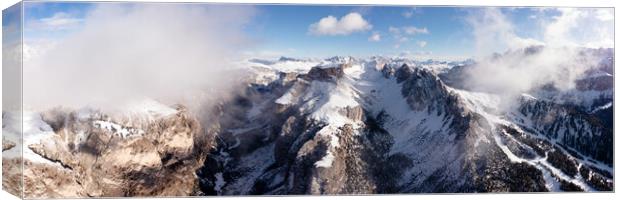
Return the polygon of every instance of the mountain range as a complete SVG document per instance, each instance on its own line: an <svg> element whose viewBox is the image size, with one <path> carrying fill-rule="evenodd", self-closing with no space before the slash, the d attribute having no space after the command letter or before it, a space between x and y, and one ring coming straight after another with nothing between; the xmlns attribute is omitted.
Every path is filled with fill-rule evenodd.
<svg viewBox="0 0 620 200"><path fill-rule="evenodd" d="M137 112L119 117L93 109L56 109L24 113L23 119L4 111L3 173L14 175L3 182L16 181L20 172L9 164L19 162L18 140L6 133L20 132L11 122L22 120L24 124L24 170L26 195L32 197L225 195L349 194L513 192L612 191L614 178L613 155L613 49L583 49L600 60L575 80L573 89L560 89L550 82L512 96L483 91L470 87L466 80L473 78L469 70L478 64L475 60L457 61L439 61L377 56L368 58L338 57L323 59L300 59L283 57L279 59L250 59L243 62L248 73L242 84L231 93L229 98L215 104L199 116L183 105L165 105L154 100L142 101ZM535 50L527 49L511 53L535 55Z"/></svg>

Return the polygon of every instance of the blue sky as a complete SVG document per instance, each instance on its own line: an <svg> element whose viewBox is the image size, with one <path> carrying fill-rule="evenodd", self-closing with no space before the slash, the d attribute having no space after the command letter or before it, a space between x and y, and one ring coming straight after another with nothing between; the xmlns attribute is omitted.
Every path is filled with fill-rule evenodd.
<svg viewBox="0 0 620 200"><path fill-rule="evenodd" d="M20 38L21 34L20 29L21 25L19 20L21 13L20 4L15 5L2 11L3 16L2 20L3 28L3 33L2 37L3 43L3 47L6 46L13 45L16 43L20 43Z"/></svg>
<svg viewBox="0 0 620 200"><path fill-rule="evenodd" d="M458 55L462 54L465 47L469 46L468 42L461 35L465 34L463 21L457 17L465 12L455 8L424 8L402 7L369 7L333 6L326 7L322 6L266 6L262 8L256 20L263 23L258 23L254 29L259 37L266 38L266 48L281 49L294 48L293 52L305 53L310 55L319 54L337 55L346 52L352 55L392 54L407 50L413 51L436 52ZM366 21L372 25L372 30L356 32L346 35L340 35L330 36L309 34L309 25L318 21L322 18L330 15L339 18L353 12L360 13ZM396 28L409 27L426 28L429 32L407 36L408 42L399 42L389 31L390 27ZM375 42L367 40L374 33L379 33L381 40ZM427 42L423 48L419 46L418 42ZM411 16L404 16L406 13L412 13ZM396 48L397 43L401 45Z"/></svg>
<svg viewBox="0 0 620 200"><path fill-rule="evenodd" d="M367 56L376 55L397 55L406 53L414 55L455 56L473 56L480 45L484 35L476 35L474 29L481 29L472 24L471 20L481 21L483 27L498 27L485 31L498 32L501 36L492 35L505 41L498 41L497 47L491 45L492 51L501 51L507 49L499 43L509 43L516 38L543 43L550 38L550 31L546 28L575 12L553 9L525 8L502 8L497 11L503 20L488 19L484 16L496 16L479 13L486 13L488 9L473 7L423 7L401 6L335 6L281 5L242 5L255 8L256 12L243 29L244 34L255 42L248 46L249 52L297 57L321 57L337 55ZM25 13L25 40L59 40L81 30L85 24L89 23L87 16L96 8L98 4L86 3L39 3L27 2ZM613 9L603 9L602 13L595 9L579 16L599 19L603 19L600 25L607 31L611 30L611 34L597 35L613 41ZM568 34L560 30L561 37L579 44L594 44L587 40L595 29L587 33L579 32L570 29ZM322 32L318 30L320 20L330 18L335 20L335 25L326 27ZM356 20L344 22L343 17L352 14ZM611 13L612 20L604 20ZM134 6L131 2L122 6ZM379 36L372 39L373 34ZM591 40L600 40L598 37Z"/></svg>

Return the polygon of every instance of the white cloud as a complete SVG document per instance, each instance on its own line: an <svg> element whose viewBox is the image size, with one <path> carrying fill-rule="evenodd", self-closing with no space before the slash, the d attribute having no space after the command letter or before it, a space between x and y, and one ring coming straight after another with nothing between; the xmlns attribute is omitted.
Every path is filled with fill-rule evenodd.
<svg viewBox="0 0 620 200"><path fill-rule="evenodd" d="M410 35L412 36L418 34L429 34L429 32L427 28L426 27L420 28L413 26L396 27L394 27L390 26L388 29L389 32L395 35Z"/></svg>
<svg viewBox="0 0 620 200"><path fill-rule="evenodd" d="M46 18L42 18L41 21L46 24L50 26L63 26L72 25L77 23L81 21L80 19L74 18L69 15L69 14L62 12L58 12L60 13L55 13L52 17Z"/></svg>
<svg viewBox="0 0 620 200"><path fill-rule="evenodd" d="M405 11L401 14L403 17L408 19L413 17L413 16L417 14L421 14L422 12L422 10L418 9L415 7L411 7L411 8Z"/></svg>
<svg viewBox="0 0 620 200"><path fill-rule="evenodd" d="M395 27L390 26L388 29L389 32L393 34L400 34L400 29Z"/></svg>
<svg viewBox="0 0 620 200"><path fill-rule="evenodd" d="M328 16L321 19L317 22L310 25L309 28L309 33L313 35L348 35L355 32L360 32L367 31L372 29L372 25L366 20L362 16L362 15L356 12L353 12L346 15L339 19L333 16Z"/></svg>
<svg viewBox="0 0 620 200"><path fill-rule="evenodd" d="M502 52L510 48L524 48L529 46L542 44L541 42L531 38L524 38L520 37L515 34L515 28L511 22L507 18L498 8L488 8L480 10L476 10L466 17L466 21L473 29L472 35L474 36L474 44L476 49L475 56L482 57L498 52Z"/></svg>
<svg viewBox="0 0 620 200"><path fill-rule="evenodd" d="M253 18L254 8L247 6L220 6L198 7L184 5L154 4L144 4L128 7L111 4L98 4L85 17L81 28L61 40L57 40L53 48L24 62L24 76L29 76L29 81L24 83L24 104L35 109L45 109L50 107L61 106L77 108L87 106L113 111L129 103L146 97L172 104L181 103L187 106L200 106L186 103L206 103L198 98L224 96L229 87L234 85L239 76L235 61L239 59L240 53L251 43L243 31L243 27ZM194 101L184 101L190 99Z"/></svg>
<svg viewBox="0 0 620 200"><path fill-rule="evenodd" d="M608 48L612 48L614 44L613 39L613 9L609 8L582 9L572 8L561 8L556 10L561 14L552 18L545 28L544 37L546 44L554 46L580 46L592 48L597 48L601 47Z"/></svg>
<svg viewBox="0 0 620 200"><path fill-rule="evenodd" d="M406 34L410 35L421 34L427 34L429 33L426 27L422 28L418 28L413 26L410 26L406 27L402 27L402 28Z"/></svg>
<svg viewBox="0 0 620 200"><path fill-rule="evenodd" d="M427 42L425 41L418 41L417 43L419 47L424 48L427 44Z"/></svg>
<svg viewBox="0 0 620 200"><path fill-rule="evenodd" d="M420 28L413 26L396 27L390 26L388 30L394 39L396 43L393 48L398 48L404 43L409 42L410 38L418 34L429 34L429 32L427 28L426 27L422 28Z"/></svg>
<svg viewBox="0 0 620 200"><path fill-rule="evenodd" d="M570 35L570 30L577 27L575 21L583 15L583 12L579 10L571 8L562 8L557 10L561 11L561 16L554 17L554 21L547 26L545 30L544 36L546 41L552 45L564 45L575 46L576 44L574 40L570 38L569 33Z"/></svg>
<svg viewBox="0 0 620 200"><path fill-rule="evenodd" d="M411 18L413 16L414 12L413 10L408 10L410 11L406 11L402 13L403 17L407 18Z"/></svg>
<svg viewBox="0 0 620 200"><path fill-rule="evenodd" d="M27 29L32 29L42 31L46 31L65 30L78 27L77 26L84 20L71 14L64 12L56 12L52 16L35 20L26 20L25 25Z"/></svg>
<svg viewBox="0 0 620 200"><path fill-rule="evenodd" d="M368 38L368 42L369 41L377 42L381 40L381 35L377 32L373 32L371 36Z"/></svg>
<svg viewBox="0 0 620 200"><path fill-rule="evenodd" d="M565 46L577 47L599 48L600 47L609 48L613 47L613 9L609 8L535 8L536 14L529 17L536 17L538 28L527 30L530 35L538 35L538 38L530 38L517 35L517 29L514 25L500 9L490 8L489 9L477 10L466 17L466 21L474 28L472 33L475 39L476 51L476 56L485 56L495 52L502 52L509 49L519 49L534 45L543 45L557 47L567 47Z"/></svg>

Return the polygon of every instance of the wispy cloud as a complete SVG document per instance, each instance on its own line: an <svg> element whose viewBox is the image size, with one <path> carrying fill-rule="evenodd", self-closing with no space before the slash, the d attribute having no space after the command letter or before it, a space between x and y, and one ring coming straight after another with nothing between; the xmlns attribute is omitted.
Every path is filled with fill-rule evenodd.
<svg viewBox="0 0 620 200"><path fill-rule="evenodd" d="M426 27L422 28L420 28L412 26L408 26L406 27L402 27L402 28L406 34L410 35L421 34L428 34L429 32L427 28Z"/></svg>
<svg viewBox="0 0 620 200"><path fill-rule="evenodd" d="M26 28L29 29L48 31L65 30L75 28L84 20L71 14L64 12L56 12L52 16L39 19L31 21L27 21Z"/></svg>
<svg viewBox="0 0 620 200"><path fill-rule="evenodd" d="M372 29L372 25L360 14L356 12L352 12L344 16L339 19L331 15L320 19L318 22L314 23L309 26L309 33L313 35L348 35L357 32L362 32L367 31Z"/></svg>
<svg viewBox="0 0 620 200"><path fill-rule="evenodd" d="M408 10L410 11L406 11L402 13L403 17L407 18L411 18L413 16L414 12L413 10Z"/></svg>
<svg viewBox="0 0 620 200"><path fill-rule="evenodd" d="M396 35L407 35L411 36L419 34L429 34L429 32L427 28L425 27L421 28L413 26L394 27L390 26L388 29L389 32Z"/></svg>
<svg viewBox="0 0 620 200"><path fill-rule="evenodd" d="M392 36L394 38L395 42L394 48L398 48L404 43L408 42L411 39L409 38L419 34L428 34L430 33L426 27L420 28L413 26L396 27L390 26L389 28L388 26L388 31Z"/></svg>
<svg viewBox="0 0 620 200"><path fill-rule="evenodd" d="M516 28L514 26L502 12L501 9L495 8L487 8L489 9L475 10L468 15L465 20L473 28L472 33L474 37L474 43L476 50L476 56L482 57L497 52L503 51L508 48L524 48L529 46L542 44L542 42L532 38L519 37L515 32Z"/></svg>
<svg viewBox="0 0 620 200"><path fill-rule="evenodd" d="M427 42L425 41L418 41L417 43L419 47L424 48L427 44Z"/></svg>
<svg viewBox="0 0 620 200"><path fill-rule="evenodd" d="M401 14L403 17L408 19L413 17L414 15L419 14L423 11L415 7L412 8L411 8L405 11Z"/></svg>
<svg viewBox="0 0 620 200"><path fill-rule="evenodd" d="M83 20L73 17L69 14L62 12L58 12L60 13L55 13L52 17L46 18L42 18L41 21L42 22L47 25L53 27L61 27L74 25L78 23Z"/></svg>
<svg viewBox="0 0 620 200"><path fill-rule="evenodd" d="M373 32L371 36L368 39L368 41L377 42L381 40L381 36L380 33L376 32Z"/></svg>
<svg viewBox="0 0 620 200"><path fill-rule="evenodd" d="M607 48L613 47L614 44L613 39L614 32L613 27L613 9L609 8L584 9L572 8L559 8L554 11L561 13L559 15L555 16L548 22L546 27L543 27L544 33L544 39L547 45L562 46L580 46L592 48L606 47Z"/></svg>

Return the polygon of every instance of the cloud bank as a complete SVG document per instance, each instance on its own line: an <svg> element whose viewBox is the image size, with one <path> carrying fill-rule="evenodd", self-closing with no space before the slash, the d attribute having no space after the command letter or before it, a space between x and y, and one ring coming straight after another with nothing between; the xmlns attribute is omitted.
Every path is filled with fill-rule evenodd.
<svg viewBox="0 0 620 200"><path fill-rule="evenodd" d="M339 19L331 15L320 19L319 21L310 25L308 30L310 34L315 35L328 35L332 36L337 35L348 35L357 32L362 32L367 31L372 29L372 25L366 20L362 16L362 15L356 12L352 12L344 16Z"/></svg>
<svg viewBox="0 0 620 200"><path fill-rule="evenodd" d="M574 83L584 72L597 64L601 58L593 55L583 54L583 47L593 48L610 47L607 41L613 46L613 34L597 33L600 30L611 29L613 33L613 22L605 22L598 19L597 14L601 10L591 9L557 9L558 14L547 21L538 21L543 39L539 40L519 36L512 23L501 9L489 8L470 13L466 21L471 26L474 39L477 63L467 71L468 77L465 84L472 89L499 94L505 97L513 97L540 87L545 84L552 84L560 90L568 90L574 88ZM580 37L586 34L590 37Z"/></svg>
<svg viewBox="0 0 620 200"><path fill-rule="evenodd" d="M98 4L83 20L83 28L56 42L54 47L24 63L24 99L26 106L40 109L57 106L109 108L144 98L152 98L172 103L208 94L216 94L234 84L237 76L233 62L238 51L245 48L249 41L242 31L243 26L250 21L255 11L251 6L201 6L165 4Z"/></svg>

